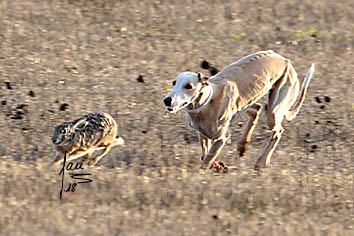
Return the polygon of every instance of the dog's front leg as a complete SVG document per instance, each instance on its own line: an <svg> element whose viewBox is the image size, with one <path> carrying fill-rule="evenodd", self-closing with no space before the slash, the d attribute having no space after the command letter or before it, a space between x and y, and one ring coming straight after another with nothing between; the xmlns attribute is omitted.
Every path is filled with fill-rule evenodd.
<svg viewBox="0 0 354 236"><path fill-rule="evenodd" d="M229 138L224 136L226 135L223 135L222 137L217 140L213 140L209 149L208 153L205 155L203 155L202 164L202 168L207 168L205 167L211 168L212 164L216 159L220 153L225 144L228 139Z"/></svg>
<svg viewBox="0 0 354 236"><path fill-rule="evenodd" d="M213 165L216 159L220 153L226 142L230 136L227 134L230 123L234 113L236 112L232 111L237 107L232 105L235 104L238 94L237 89L234 84L230 83L223 87L224 91L219 99L224 102L219 108L217 114L217 121L211 121L210 126L208 126L210 132L209 133L210 137L212 137L212 142L207 154L203 155L202 166L200 167L204 168L206 167L211 168Z"/></svg>
<svg viewBox="0 0 354 236"><path fill-rule="evenodd" d="M201 161L202 160L203 160L205 156L208 152L211 144L211 139L208 138L202 134L203 133L198 132L198 136L202 151Z"/></svg>

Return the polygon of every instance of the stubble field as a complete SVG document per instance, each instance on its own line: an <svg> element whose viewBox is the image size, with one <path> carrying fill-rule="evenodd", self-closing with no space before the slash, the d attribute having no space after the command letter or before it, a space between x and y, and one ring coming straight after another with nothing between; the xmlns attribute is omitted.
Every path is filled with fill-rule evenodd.
<svg viewBox="0 0 354 236"><path fill-rule="evenodd" d="M332 1L320 0L315 2L308 0L268 1L117 1L109 0L11 1L0 1L0 234L5 235L353 235L354 229L354 154L354 101L353 97L354 45L354 3L349 0ZM236 151L237 143L245 117L232 126L232 141L225 146L219 158L232 167L227 174L219 174L199 169L199 158L201 154L196 132L187 126L184 110L172 117L165 114L162 100L171 87L172 80L181 72L187 70L208 73L200 68L200 62L205 59L220 69L240 58L256 51L271 49L290 59L302 81L311 63L315 63L316 70L300 113L293 122L283 122L285 131L271 161L271 167L258 172L252 169L270 134L263 114L256 128L248 152L241 159ZM51 167L54 151L50 140L55 125L94 111L103 111L113 115L119 126L119 133L126 141L125 146L115 148L95 167L84 166L82 173L90 173L93 183L77 185L75 193L80 199L58 199L61 186L60 166ZM66 172L65 187L72 181ZM140 75L144 83L136 81Z"/></svg>

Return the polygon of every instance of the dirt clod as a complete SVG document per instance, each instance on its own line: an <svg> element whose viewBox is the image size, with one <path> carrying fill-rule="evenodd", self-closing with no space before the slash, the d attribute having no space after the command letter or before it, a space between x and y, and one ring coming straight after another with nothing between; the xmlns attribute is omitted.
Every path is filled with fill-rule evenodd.
<svg viewBox="0 0 354 236"><path fill-rule="evenodd" d="M143 76L141 75L139 75L137 79L137 82L140 83L144 83L145 82Z"/></svg>
<svg viewBox="0 0 354 236"><path fill-rule="evenodd" d="M60 111L65 111L69 108L69 104L65 103L63 104L61 104L59 108Z"/></svg>

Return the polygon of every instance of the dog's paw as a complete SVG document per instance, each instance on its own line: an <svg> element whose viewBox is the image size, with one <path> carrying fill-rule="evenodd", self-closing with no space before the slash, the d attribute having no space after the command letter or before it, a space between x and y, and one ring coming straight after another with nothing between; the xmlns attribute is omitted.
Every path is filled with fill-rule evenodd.
<svg viewBox="0 0 354 236"><path fill-rule="evenodd" d="M244 155L248 148L248 143L243 143L238 145L238 150L240 157L244 156Z"/></svg>
<svg viewBox="0 0 354 236"><path fill-rule="evenodd" d="M268 168L270 168L270 164L266 165L267 164L258 163L258 161L255 165L254 170L259 172L263 169Z"/></svg>
<svg viewBox="0 0 354 236"><path fill-rule="evenodd" d="M238 149L240 157L244 156L245 153L247 149L246 147L238 147Z"/></svg>
<svg viewBox="0 0 354 236"><path fill-rule="evenodd" d="M218 162L214 161L211 166L210 169L211 169L217 172L221 172L226 173L228 172L228 168L227 165L220 161Z"/></svg>

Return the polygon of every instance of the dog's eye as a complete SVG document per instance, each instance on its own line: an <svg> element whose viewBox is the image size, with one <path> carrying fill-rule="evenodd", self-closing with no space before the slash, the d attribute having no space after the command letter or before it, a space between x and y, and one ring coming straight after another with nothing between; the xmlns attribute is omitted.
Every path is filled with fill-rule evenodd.
<svg viewBox="0 0 354 236"><path fill-rule="evenodd" d="M187 89L187 90L192 89L191 83L190 85L189 83L185 85L184 88Z"/></svg>
<svg viewBox="0 0 354 236"><path fill-rule="evenodd" d="M173 81L172 84L174 87L176 83L176 81Z"/></svg>

